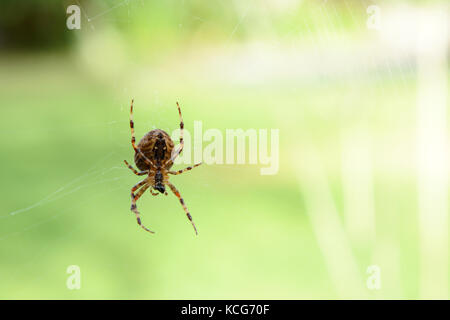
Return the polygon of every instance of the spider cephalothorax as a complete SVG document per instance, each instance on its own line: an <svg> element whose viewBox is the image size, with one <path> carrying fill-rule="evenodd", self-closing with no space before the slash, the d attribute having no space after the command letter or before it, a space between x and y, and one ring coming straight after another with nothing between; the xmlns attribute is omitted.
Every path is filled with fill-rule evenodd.
<svg viewBox="0 0 450 320"><path fill-rule="evenodd" d="M179 200L197 235L197 231L190 214L179 192L174 185L169 182L169 174L177 175L189 170L201 164L199 163L191 167L176 171L170 170L176 157L182 152L184 144L183 137L183 130L184 126L180 108L177 101L180 120L180 147L174 152L174 144L171 138L165 131L158 129L153 130L149 132L141 139L136 146L135 141L133 114L133 99L131 103L130 114L131 142L135 153L134 160L136 165L141 171L136 170L124 160L125 164L137 175L148 175L145 179L134 186L131 190L131 196L132 200L131 209L136 215L137 221L140 226L147 231L152 233L154 232L142 225L139 212L137 211L136 202L149 187L151 194L155 196L161 193L167 195L165 185L168 185L171 190ZM152 189L158 191L153 193ZM140 190L135 194L138 189Z"/></svg>

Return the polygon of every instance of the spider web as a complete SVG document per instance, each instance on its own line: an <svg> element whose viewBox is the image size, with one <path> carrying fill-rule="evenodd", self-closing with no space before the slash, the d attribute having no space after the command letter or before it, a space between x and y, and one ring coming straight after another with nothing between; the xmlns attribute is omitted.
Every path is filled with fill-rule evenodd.
<svg viewBox="0 0 450 320"><path fill-rule="evenodd" d="M287 43L291 43L291 49L298 49L295 36L304 28L311 42L309 49L318 59L311 59L313 74L293 68L291 72L322 83L335 82L342 84L345 89L345 100L352 104L360 85L368 75L374 74L378 80L369 90L369 99L376 101L377 96L384 95L392 85L396 88L395 99L401 100L400 91L406 89L406 79L416 71L411 60L412 53L401 47L382 53L372 51L370 46L359 48L357 54L351 54L352 48L346 46L344 17L337 8L337 1L319 1L312 11L317 18L310 19L318 22L312 26L310 21L302 20L303 26L292 25L289 30L270 43L275 50L281 53L281 57L292 58L289 54L282 52ZM103 123L92 124L111 134L111 140L118 150L110 152L100 159L92 159L90 166L68 182L62 182L38 201L32 202L0 216L0 222L13 226L8 230L0 235L0 241L4 243L53 221L64 215L75 214L77 209L83 206L92 206L101 198L119 190L128 196L133 174L121 161L126 158L130 163L134 154L128 142L116 141L113 132L118 132L122 135L129 136L128 119L129 105L122 102L131 99L130 88L124 87L118 82L116 88L119 93L114 99L114 107L122 111L122 117L110 119ZM178 117L175 106L167 104L160 96L159 90L153 90L150 96L150 105L135 99L135 120L137 141L148 130L160 128L171 134L178 126ZM126 10L129 21L133 18L130 6L144 6L146 1L104 1L105 10L97 12L87 12L81 1L80 6L94 33L96 21L114 19L114 10ZM74 205L65 208L56 213L52 212L31 223L20 225L8 222L18 217L35 214L37 208L43 208L56 203L62 203L69 197L75 197L85 190L92 190L91 194ZM335 286L344 292L346 288L339 279L347 279L357 292L359 279L350 280L338 271L352 269L358 265L357 259L350 254L347 263L340 261L342 265L336 266L328 256L326 247L322 249L330 270L338 270L334 275ZM229 47L240 28L246 28L253 20L255 2L249 1L239 7L238 19L223 45L224 51ZM364 0L358 1L343 0L354 29L366 30L365 20L358 19L362 12L366 12L367 7L378 2ZM335 67L325 61L332 61L335 54L348 55L346 68ZM31 264L51 248L50 243L27 261ZM197 178L196 182L200 190L209 188L208 181L203 178ZM212 23L205 17L185 16L184 19ZM146 108L151 108L151 114L159 116L152 119L144 116ZM344 114L340 120L344 130L349 117ZM200 192L191 196L191 200L200 201L202 196ZM272 1L265 1L268 7L265 13L269 18ZM72 228L64 237L71 237L78 229ZM277 76L276 71L268 69L266 75ZM341 232L343 227L335 224L336 233ZM339 43L344 44L336 50L329 50ZM18 269L10 276L14 278L18 276ZM148 200L141 211L145 214L145 209L149 204ZM380 2L380 7L385 11L384 2ZM395 268L399 268L398 261L393 263ZM396 74L400 75L400 82L395 79ZM188 130L193 124L185 123ZM343 134L342 140L348 139L347 135ZM343 243L341 247L348 247L348 243ZM247 82L257 81L250 77ZM281 76L293 77L288 73ZM364 119L356 117L357 120L364 122ZM135 218L129 212L129 219ZM390 82L386 83L386 73ZM320 227L316 225L320 237ZM181 1L179 5L183 6L185 2ZM238 170L230 166L229 170ZM325 170L319 166L318 171ZM356 63L350 63L355 58ZM182 21L179 28L183 28ZM375 246L371 249L376 252ZM368 170L374 170L369 166Z"/></svg>
<svg viewBox="0 0 450 320"><path fill-rule="evenodd" d="M97 192L84 202L89 205L104 193L109 193L116 190L122 190L127 193L129 189L124 182L130 177L131 172L120 162L111 166L109 160L118 157L117 152L112 152L103 158L94 160L91 167L68 182L63 183L41 199L37 201L0 216L2 221L27 214L33 214L34 209L46 206L55 202L62 201L70 195L75 195L82 190L94 188L98 189L112 183L117 183L113 189ZM320 21L326 21L315 34L310 31L310 37L314 39L313 50L318 53L322 54L327 51L328 45L333 41L338 42L341 36L340 16L333 1L323 1L315 9ZM95 33L95 25L97 21L114 21L114 11L119 10L127 12L128 20L132 19L130 6L145 6L145 1L121 0L117 1L104 1L96 4L104 9L89 13L83 2L77 1L81 8L83 14ZM170 107L174 117L161 117L157 119L144 121L141 117L135 116L137 140L149 129L160 128L170 133L177 128L174 124L178 122L175 107ZM225 47L232 41L239 29L247 23L248 16L254 7L254 1L249 1L245 4L238 6L240 10L236 24L230 32ZM69 212L70 207L60 213L46 217L37 222L0 235L0 241L16 236L40 226ZM318 76L325 81L339 79L342 83L346 83L349 88L355 88L347 91L348 96L352 94L352 90L359 90L353 84L359 81L338 72L333 75L323 71ZM128 118L110 120L100 125L112 131L119 127L121 133L125 135L130 134L125 125L129 122ZM169 114L167 105L161 102L158 91L154 90L151 106L154 114ZM122 97L130 97L129 89L117 87L122 92L121 97L116 98L116 106L127 115L128 106L122 103ZM361 66L367 74L371 71L369 69L376 59L369 54ZM281 37L274 45L278 45L292 33L297 33L298 26L292 26L291 31ZM360 10L365 11L368 5L372 3L368 1L360 1ZM386 66L390 73L394 63L390 60L385 60ZM136 104L137 115L144 106L137 99ZM202 21L208 21L206 17L185 17L185 18ZM123 150L130 147L116 141L117 146ZM349 11L353 16L353 11L358 9L352 7L345 1ZM351 77L358 77L356 70L351 70ZM404 73L404 67L400 66L400 74ZM129 152L124 158L129 158L133 153ZM205 188L209 185L203 180L202 184ZM337 17L338 24L330 17ZM359 23L353 17L353 24ZM308 23L304 20L305 26L309 28ZM384 82L380 81L382 91ZM183 6L185 2L181 1L179 5ZM357 28L366 28L363 24ZM377 95L374 88L372 95ZM119 186L121 182L124 186Z"/></svg>
<svg viewBox="0 0 450 320"><path fill-rule="evenodd" d="M113 108L120 110L123 115L119 118L111 118L104 122L86 122L80 125L74 124L71 129L99 128L100 131L110 133L109 142L116 146L119 151L112 151L98 159L92 159L88 168L67 182L63 181L42 197L38 196L40 190L35 190L34 194L28 194L28 199L38 199L28 203L20 204L13 210L0 214L0 219L4 227L0 235L0 243L5 243L21 237L30 232L37 232L44 226L57 220L61 217L78 214L80 209L93 206L101 199L108 202L108 196L118 191L122 192L129 206L129 192L134 183L140 181L142 177L136 177L123 163L124 158L134 165L133 160L134 153L129 142L130 133L129 126L129 101L133 96L132 89L116 81L115 89L119 92L114 98ZM170 134L179 127L179 119L175 103L169 105L162 100L158 90L152 90L149 98L144 101L135 98L135 115L136 137L137 141L149 130L159 128L164 130ZM117 22L116 11L127 12L127 23L133 19L133 12L146 4L144 0L111 0L97 1L94 8L87 6L88 2L77 0L76 3L80 6L82 14L90 28L92 32L98 32L96 27L98 23ZM209 187L208 181L197 177L196 182L199 193L194 193L189 197L192 202L201 200L201 190ZM31 265L52 248L50 244L43 247L28 259L27 265ZM80 227L71 226L65 234L59 237L68 238L75 234ZM142 215L150 201L159 201L153 198L142 201L146 196L141 197ZM206 18L186 15L182 18L205 22ZM230 41L245 16L243 18L230 33ZM118 133L128 138L116 141L114 133ZM136 219L128 210L122 213L131 220ZM65 205L69 197L78 199L69 205ZM19 274L18 269L10 275L14 280ZM176 202L173 197L160 200ZM188 131L191 124L185 122L185 126ZM149 108L153 117L145 117L149 112ZM19 217L24 223L16 223ZM178 165L177 168L184 168L186 165ZM88 192L90 196L85 196L82 192ZM184 5L185 1L180 1L180 6ZM179 27L184 28L181 21ZM177 147L179 141L174 141Z"/></svg>

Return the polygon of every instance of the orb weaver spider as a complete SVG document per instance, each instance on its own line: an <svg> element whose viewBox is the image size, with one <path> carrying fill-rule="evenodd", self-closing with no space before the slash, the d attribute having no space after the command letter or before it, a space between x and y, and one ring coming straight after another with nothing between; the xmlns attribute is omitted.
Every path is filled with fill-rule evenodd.
<svg viewBox="0 0 450 320"><path fill-rule="evenodd" d="M167 185L179 200L197 236L197 231L196 227L184 201L176 187L169 181L169 174L174 175L178 175L190 170L202 164L202 162L177 171L170 171L174 161L182 151L184 146L183 133L184 125L179 104L176 102L180 119L180 144L178 149L173 152L174 148L174 144L170 136L164 131L160 129L154 129L144 135L136 146L133 117L133 108L134 98L131 102L130 113L131 143L135 152L134 161L140 171L135 170L125 159L124 161L127 167L135 174L139 176L144 175L148 175L145 179L133 186L131 190L131 211L135 213L138 224L145 230L151 233L155 233L143 225L136 204L137 201L144 193L148 189L153 196L157 196L160 193L168 195L164 186ZM138 189L140 190L135 194Z"/></svg>

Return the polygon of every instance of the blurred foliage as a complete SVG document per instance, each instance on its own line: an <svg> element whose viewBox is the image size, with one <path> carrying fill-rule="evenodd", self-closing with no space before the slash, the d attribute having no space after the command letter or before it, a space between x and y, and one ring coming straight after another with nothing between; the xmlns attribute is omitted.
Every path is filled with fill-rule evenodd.
<svg viewBox="0 0 450 320"><path fill-rule="evenodd" d="M62 46L68 44L71 36L65 26L66 17L65 14L66 7L65 2L58 0L2 0L0 3L0 48L6 49L9 48L30 49L56 47Z"/></svg>
<svg viewBox="0 0 450 320"><path fill-rule="evenodd" d="M415 180L414 151L417 81L415 67L411 60L391 59L391 50L365 25L366 7L374 1L318 1L128 0L82 0L82 30L67 31L65 8L74 1L2 0L0 4L0 48L21 50L0 54L0 143L2 147L0 225L0 298L138 299L239 298L293 299L302 298L420 298L419 242ZM180 125L174 101L181 102L185 128L192 133L194 120L202 120L204 129L251 128L280 128L280 172L275 176L260 176L260 165L205 165L170 180L180 189L200 232L197 238L176 198L144 194L138 204L144 224L158 231L153 236L140 229L130 209L130 188L140 179L124 166L123 159L131 160L134 154L130 145L129 102L135 97L135 121L137 138L156 126L170 133ZM373 209L376 215L376 244L362 233L360 241L352 239L345 225L346 194L342 164L342 144L362 148L352 141L360 135L369 137L369 167L373 168ZM330 264L344 270L349 261L334 255L330 262L316 231L324 226L330 244L337 243L326 222L316 223L313 215L336 210L343 235L348 236L357 271L342 278L344 282L356 281L359 289L336 289ZM378 263L383 271L383 290L366 290L367 265ZM82 290L67 290L67 266L80 265L82 274ZM323 180L309 177L317 169Z"/></svg>
<svg viewBox="0 0 450 320"><path fill-rule="evenodd" d="M356 26L365 13L359 14L352 13L353 8L360 6L362 2L357 0L339 1L328 1L327 6L334 9L324 13L322 5L311 1L287 1L280 4L275 1L268 1L264 6L257 6L251 2L242 2L238 1L226 2L219 0L206 1L196 0L169 0L165 1L147 0L138 1L128 0L104 0L100 1L82 0L75 2L67 0L2 0L0 4L0 48L20 48L24 49L58 47L66 45L76 38L65 26L67 5L80 4L82 12L82 25L92 27L82 31L88 32L105 25L112 25L123 33L130 45L134 45L137 51L145 48L158 52L162 52L169 48L178 47L200 43L217 43L230 41L246 41L253 37L260 38L274 37L279 38L296 37L307 32L317 33L323 25L331 24L347 32ZM245 19L247 23L241 23Z"/></svg>

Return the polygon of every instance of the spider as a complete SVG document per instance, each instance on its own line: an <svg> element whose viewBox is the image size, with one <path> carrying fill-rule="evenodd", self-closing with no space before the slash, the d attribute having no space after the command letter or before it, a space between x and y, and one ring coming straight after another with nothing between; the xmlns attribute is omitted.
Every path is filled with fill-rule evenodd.
<svg viewBox="0 0 450 320"><path fill-rule="evenodd" d="M133 186L131 190L131 211L135 213L138 225L150 233L155 233L143 225L136 204L137 201L144 193L148 189L153 196L159 195L159 193L168 195L164 186L167 185L179 200L197 236L197 229L182 197L177 189L169 180L169 174L174 175L179 175L202 164L203 163L199 163L181 170L175 171L170 170L173 164L173 162L182 151L184 146L183 135L184 125L179 104L176 102L180 119L180 144L178 149L173 152L174 148L174 143L168 134L164 131L160 129L155 129L145 134L136 147L133 117L133 108L134 98L131 102L130 113L131 143L135 152L134 159L136 165L140 171L135 170L125 159L124 161L127 167L135 174L139 176L144 175L148 175L145 179ZM134 193L139 189L138 193Z"/></svg>

